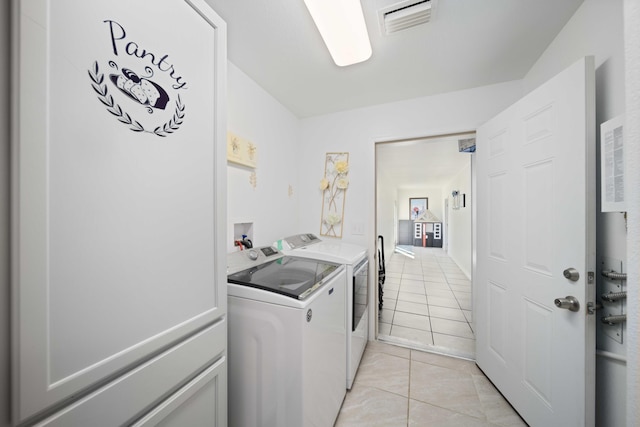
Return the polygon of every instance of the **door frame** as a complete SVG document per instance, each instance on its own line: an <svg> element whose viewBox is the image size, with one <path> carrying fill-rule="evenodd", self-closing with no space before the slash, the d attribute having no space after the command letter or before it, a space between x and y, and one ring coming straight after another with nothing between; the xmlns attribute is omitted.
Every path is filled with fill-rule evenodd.
<svg viewBox="0 0 640 427"><path fill-rule="evenodd" d="M439 132L428 132L417 135L413 135L394 137L372 138L374 172L373 176L374 222L374 229L373 238L370 244L369 251L374 254L374 261L373 265L377 266L379 261L377 253L378 229L378 174L376 150L376 144L402 142L412 140L427 139L475 134L478 130L465 127ZM370 293L369 304L369 341L377 341L379 333L378 304L378 270L374 269L375 273L370 276L374 278L373 284L375 291ZM476 223L475 210L474 204L472 202L471 227L471 258L472 307L475 294L473 291L473 274L475 263L475 249L473 237ZM476 190L475 163L475 154L470 152L471 156L470 160L471 164L470 172L471 178L471 198ZM443 231L448 241L448 228ZM397 222L394 226L396 230L393 234L397 234ZM385 260L390 259L385 254ZM475 320L472 323L475 329ZM397 242L393 242L394 248Z"/></svg>
<svg viewBox="0 0 640 427"><path fill-rule="evenodd" d="M443 220L443 232L444 236L443 241L443 250L448 253L449 233L448 234L449 220L449 201L448 197L443 200L444 211Z"/></svg>

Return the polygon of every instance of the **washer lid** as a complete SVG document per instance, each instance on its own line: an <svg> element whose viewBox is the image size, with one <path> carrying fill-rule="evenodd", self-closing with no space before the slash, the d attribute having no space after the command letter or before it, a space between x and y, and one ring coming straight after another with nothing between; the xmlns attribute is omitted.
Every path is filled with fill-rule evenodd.
<svg viewBox="0 0 640 427"><path fill-rule="evenodd" d="M248 286L285 295L299 300L303 300L330 278L339 266L338 264L308 259L285 256L281 258L231 274L227 278L228 282L240 285Z"/></svg>

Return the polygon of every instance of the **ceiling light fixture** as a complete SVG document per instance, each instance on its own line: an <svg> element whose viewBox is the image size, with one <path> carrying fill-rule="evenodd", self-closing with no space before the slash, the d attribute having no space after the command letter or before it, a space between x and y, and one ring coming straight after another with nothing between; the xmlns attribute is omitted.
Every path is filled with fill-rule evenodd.
<svg viewBox="0 0 640 427"><path fill-rule="evenodd" d="M304 0L305 4L311 15L336 65L345 66L365 61L371 57L372 50L368 35L360 0Z"/></svg>

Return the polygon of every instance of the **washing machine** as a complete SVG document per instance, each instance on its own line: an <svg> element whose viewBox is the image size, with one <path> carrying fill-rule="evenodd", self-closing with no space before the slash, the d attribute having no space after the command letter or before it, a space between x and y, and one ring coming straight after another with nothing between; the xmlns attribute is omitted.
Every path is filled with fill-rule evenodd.
<svg viewBox="0 0 640 427"><path fill-rule="evenodd" d="M346 356L346 322L344 316L346 305L346 269L342 264L285 255L273 247L259 247L232 253L227 256L228 311L228 424L233 427L274 426L282 427L319 426L333 426L346 393L344 382L346 371L343 361Z"/></svg>
<svg viewBox="0 0 640 427"><path fill-rule="evenodd" d="M346 388L351 389L360 362L368 339L368 317L369 289L368 278L369 264L367 248L358 245L332 240L323 240L311 233L305 233L290 236L275 242L274 246L285 254L312 259L319 259L344 265L346 270L346 307L345 316L347 323L347 352L346 363L347 367Z"/></svg>

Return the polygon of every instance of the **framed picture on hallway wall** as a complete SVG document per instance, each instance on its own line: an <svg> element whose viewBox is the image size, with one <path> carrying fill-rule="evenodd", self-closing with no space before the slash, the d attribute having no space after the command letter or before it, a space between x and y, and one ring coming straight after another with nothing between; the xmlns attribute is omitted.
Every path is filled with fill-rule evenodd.
<svg viewBox="0 0 640 427"><path fill-rule="evenodd" d="M410 213L409 218L414 221L421 217L425 213L428 208L428 198L424 197L424 198L409 198L410 206Z"/></svg>

